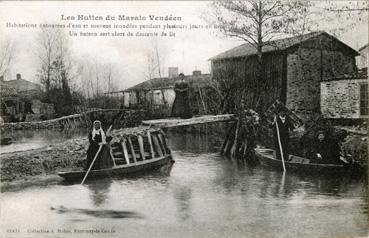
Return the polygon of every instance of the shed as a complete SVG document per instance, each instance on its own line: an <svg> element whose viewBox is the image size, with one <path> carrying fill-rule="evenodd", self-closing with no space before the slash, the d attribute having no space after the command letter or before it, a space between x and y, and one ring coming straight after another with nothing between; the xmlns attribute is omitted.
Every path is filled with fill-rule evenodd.
<svg viewBox="0 0 369 238"><path fill-rule="evenodd" d="M338 75L354 73L356 71L355 58L359 53L335 37L323 31L320 31L298 36L280 39L274 41L266 42L262 48L263 56L263 77L267 85L262 92L265 103L264 108L270 106L277 98L298 114L303 114L320 111L320 83L328 78L333 78ZM243 44L239 46L217 55L211 58L212 72L214 79L220 81L239 87L245 87L246 104L255 91L250 86L256 80L257 58L257 52L256 48L249 44ZM255 101L247 106L255 108Z"/></svg>

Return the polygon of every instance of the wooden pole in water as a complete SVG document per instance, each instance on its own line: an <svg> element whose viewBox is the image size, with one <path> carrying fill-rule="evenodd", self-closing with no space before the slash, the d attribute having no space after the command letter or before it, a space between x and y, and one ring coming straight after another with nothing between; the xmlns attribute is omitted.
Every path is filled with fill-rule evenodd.
<svg viewBox="0 0 369 238"><path fill-rule="evenodd" d="M282 146L280 138L280 135L279 128L277 120L276 119L276 124L275 122L277 132L277 136L279 145L280 151L282 162L283 168L285 173L285 170L286 172L284 157Z"/></svg>
<svg viewBox="0 0 369 238"><path fill-rule="evenodd" d="M237 146L239 138L238 138L240 126L240 118L239 118L236 125L235 134L233 144L231 150L231 157L233 160L236 156L237 150L238 150Z"/></svg>
<svg viewBox="0 0 369 238"><path fill-rule="evenodd" d="M222 155L226 154L225 153L226 146L228 142L229 138L231 134L231 131L233 127L233 123L229 128L228 126L228 130L224 141L221 148L220 153Z"/></svg>
<svg viewBox="0 0 369 238"><path fill-rule="evenodd" d="M103 145L102 143L99 147L99 148L92 162L89 167L89 168L84 177L81 183L81 185L84 184L85 181L95 162L103 146ZM108 134L110 131L112 127L112 125L111 125L108 130L106 134Z"/></svg>
<svg viewBox="0 0 369 238"><path fill-rule="evenodd" d="M224 155L228 156L230 155L231 149L233 145L235 134L235 129L236 131L235 127L232 127L230 130L230 136L226 144L224 151Z"/></svg>

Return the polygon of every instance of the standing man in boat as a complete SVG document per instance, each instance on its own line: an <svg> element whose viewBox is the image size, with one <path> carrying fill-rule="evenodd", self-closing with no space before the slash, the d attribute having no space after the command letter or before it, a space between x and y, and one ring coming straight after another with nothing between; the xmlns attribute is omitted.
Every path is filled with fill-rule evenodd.
<svg viewBox="0 0 369 238"><path fill-rule="evenodd" d="M284 160L288 160L289 152L289 145L290 139L289 132L293 130L295 128L290 118L287 114L287 110L285 108L281 108L278 113L274 114L274 119L272 123L274 138L274 143L276 151L276 158L281 160L281 154L279 142L280 139L280 141L283 153L284 159ZM278 125L279 133L279 140L278 137L277 127Z"/></svg>
<svg viewBox="0 0 369 238"><path fill-rule="evenodd" d="M176 83L174 89L176 96L172 107L172 111L171 116L174 117L179 117L185 119L190 118L192 117L192 113L189 100L189 88L188 83L185 82L184 79L185 78L183 73L180 73L179 76L180 81Z"/></svg>
<svg viewBox="0 0 369 238"><path fill-rule="evenodd" d="M98 151L100 146L102 146L101 150L92 168L93 169L99 169L110 168L113 166L112 159L109 152L109 146L106 142L111 140L110 136L107 137L101 126L101 122L97 120L93 122L93 128L90 132L88 136L89 142L90 143L89 147L87 151L87 162L84 169L87 170L91 164L95 156Z"/></svg>

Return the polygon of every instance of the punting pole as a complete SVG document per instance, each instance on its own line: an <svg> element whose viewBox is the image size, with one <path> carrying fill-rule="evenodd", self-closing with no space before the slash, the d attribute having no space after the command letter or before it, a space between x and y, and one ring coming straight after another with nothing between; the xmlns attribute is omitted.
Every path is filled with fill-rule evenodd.
<svg viewBox="0 0 369 238"><path fill-rule="evenodd" d="M278 140L280 151L282 162L283 168L285 173L285 170L286 172L284 157L282 146L280 138L279 128L277 120L276 119L276 124L275 122L276 127Z"/></svg>
<svg viewBox="0 0 369 238"><path fill-rule="evenodd" d="M103 144L101 144L92 162L89 167L89 168L84 177L81 183L81 185L83 185L89 173L93 166L93 165L97 158L103 146ZM108 130L106 134L107 135L110 131L111 130L113 125L111 125Z"/></svg>

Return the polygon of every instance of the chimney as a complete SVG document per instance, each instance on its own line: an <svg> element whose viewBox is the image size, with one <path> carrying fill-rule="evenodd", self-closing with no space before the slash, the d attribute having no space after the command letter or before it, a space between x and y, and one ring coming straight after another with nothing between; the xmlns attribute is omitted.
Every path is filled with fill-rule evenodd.
<svg viewBox="0 0 369 238"><path fill-rule="evenodd" d="M201 76L201 71L200 70L196 70L194 71L193 71L192 75L195 76Z"/></svg>
<svg viewBox="0 0 369 238"><path fill-rule="evenodd" d="M4 75L1 75L0 77L0 81L3 82L4 82Z"/></svg>
<svg viewBox="0 0 369 238"><path fill-rule="evenodd" d="M174 78L178 77L178 67L169 67L168 70L168 78Z"/></svg>
<svg viewBox="0 0 369 238"><path fill-rule="evenodd" d="M17 73L19 74L16 74L16 79L19 80L21 79L21 74Z"/></svg>

